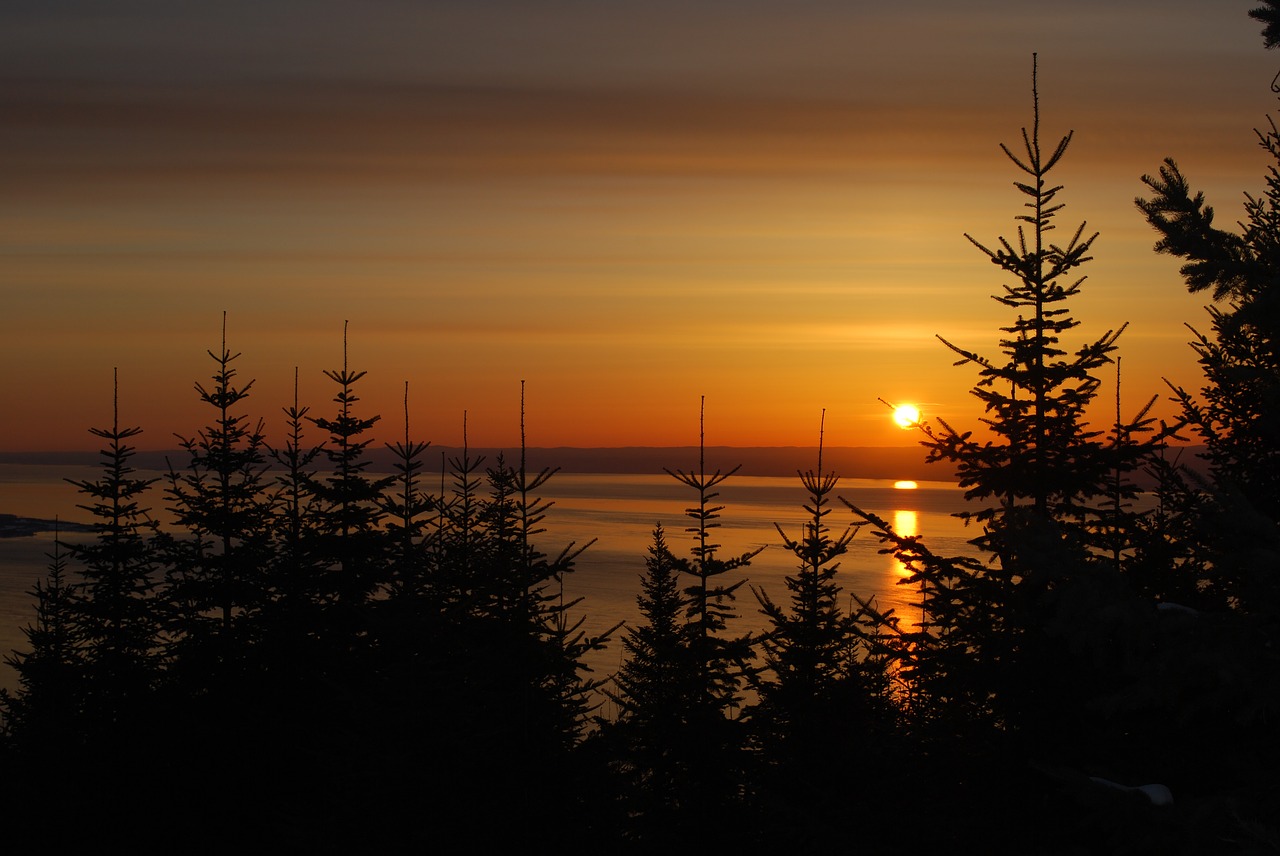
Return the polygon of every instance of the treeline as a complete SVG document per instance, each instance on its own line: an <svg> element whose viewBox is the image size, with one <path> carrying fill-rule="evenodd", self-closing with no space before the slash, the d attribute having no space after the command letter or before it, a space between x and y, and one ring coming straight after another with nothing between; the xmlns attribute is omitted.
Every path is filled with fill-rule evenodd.
<svg viewBox="0 0 1280 856"><path fill-rule="evenodd" d="M92 432L103 442L98 478L76 482L98 533L88 544L56 548L35 599L28 649L10 657L22 686L3 700L6 835L51 849L126 841L136 849L374 852L509 847L538 851L684 850L1047 853L1272 853L1280 849L1275 813L1280 765L1280 311L1280 173L1274 165L1240 232L1221 231L1172 160L1149 178L1139 207L1193 290L1212 289L1211 329L1192 343L1206 378L1198 393L1174 389L1183 411L1176 424L1155 424L1146 405L1100 429L1085 420L1106 376L1119 378L1118 329L1070 348L1060 340L1079 326L1068 310L1094 243L1084 226L1051 241L1062 188L1049 179L1071 139L1042 147L1037 93L1033 124L1009 155L1025 205L1015 238L972 242L1003 274L997 300L1010 311L993 356L948 341L959 362L974 366L983 434L937 422L920 426L926 458L964 486L976 555L946 556L839 497L839 480L821 458L801 476L809 522L780 538L796 559L783 596L747 587L752 553L725 556L716 542L717 490L733 471L669 470L690 491L688 555L673 549L661 527L638 562L640 622L590 638L561 586L578 553L544 554L537 547L547 506L538 493L555 472L514 457L451 456L442 482L406 425L390 478L372 474L369 437L379 418L362 413L356 389L364 373L345 365L326 372L336 391L329 412L286 407L287 440L274 447L249 415L225 335L209 385L196 385L211 417L158 486L131 467L138 429L113 422ZM839 562L856 530L828 523L834 508L847 509L907 566L917 599L911 622L840 586ZM614 675L589 674L582 657L609 637L622 647ZM1205 445L1208 475L1191 474L1177 458L1181 441ZM742 608L760 608L769 626L755 637L736 629ZM158 490L175 525L158 528L146 508ZM1273 126L1258 139L1280 166L1280 135Z"/></svg>

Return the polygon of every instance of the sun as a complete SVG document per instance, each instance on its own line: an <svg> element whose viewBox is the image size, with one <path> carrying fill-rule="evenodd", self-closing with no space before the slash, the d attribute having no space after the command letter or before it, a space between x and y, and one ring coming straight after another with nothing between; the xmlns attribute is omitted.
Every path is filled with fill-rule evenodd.
<svg viewBox="0 0 1280 856"><path fill-rule="evenodd" d="M895 408L893 412L893 418L896 424L904 429L914 427L920 423L920 411L916 406L909 404L904 404Z"/></svg>

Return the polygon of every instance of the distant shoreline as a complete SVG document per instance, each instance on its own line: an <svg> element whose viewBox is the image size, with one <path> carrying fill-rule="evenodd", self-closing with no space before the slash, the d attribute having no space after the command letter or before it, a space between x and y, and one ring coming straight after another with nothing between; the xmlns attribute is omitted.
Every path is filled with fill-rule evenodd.
<svg viewBox="0 0 1280 856"><path fill-rule="evenodd" d="M661 474L666 469L697 469L700 450L695 446L675 447L537 447L525 449L527 469L557 468L566 473L621 474ZM849 478L872 478L952 480L952 474L943 467L924 464L925 450L919 446L898 447L828 447L823 450L822 469ZM708 472L738 468L738 474L746 476L795 476L797 472L817 468L817 447L746 447L710 446L703 451ZM92 451L51 451L43 452L0 452L0 464L21 465L95 467L101 460L100 453ZM130 463L142 470L167 470L170 462L180 469L188 454L181 450L139 450ZM439 471L440 464L463 455L462 447L430 445L421 457L427 471ZM468 452L473 458L482 457L489 466L501 455L508 464L519 463L519 447L469 447ZM394 455L385 447L369 447L368 455L374 469L391 472L395 463Z"/></svg>
<svg viewBox="0 0 1280 856"><path fill-rule="evenodd" d="M525 449L527 469L557 468L566 473L623 474L660 474L666 469L687 471L698 467L699 447L537 447ZM821 469L846 478L895 479L956 481L954 472L947 464L925 464L925 449L919 445L896 447L824 447ZM817 447L746 447L710 446L703 451L708 472L738 468L739 475L785 477L817 468ZM101 461L100 453L89 451L0 452L0 464L93 467ZM167 470L170 462L180 469L187 456L182 450L146 450L137 452L131 463L138 469ZM426 471L433 471L462 454L462 447L432 445L421 455ZM486 466L492 464L501 453L508 464L518 463L519 448L478 447L467 450L473 458L484 456ZM370 447L368 451L372 466L379 471L392 471L396 459L386 447ZM1203 447L1189 446L1176 450L1185 464L1196 462Z"/></svg>
<svg viewBox="0 0 1280 856"><path fill-rule="evenodd" d="M24 517L12 514L0 513L0 538L7 538L28 537L43 532L91 532L95 531L92 525L60 520Z"/></svg>

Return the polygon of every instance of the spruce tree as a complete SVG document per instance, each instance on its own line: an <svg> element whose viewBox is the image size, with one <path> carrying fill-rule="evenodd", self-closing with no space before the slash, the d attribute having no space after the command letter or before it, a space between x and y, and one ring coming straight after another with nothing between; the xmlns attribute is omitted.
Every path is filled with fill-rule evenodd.
<svg viewBox="0 0 1280 856"><path fill-rule="evenodd" d="M725 559L718 555L721 545L712 541L723 506L712 504L719 495L717 488L740 469L740 464L725 472L707 473L705 455L705 401L700 402L700 436L698 469L689 471L664 469L671 476L697 493L697 505L686 509L684 514L694 522L684 530L694 537L687 573L693 580L686 588L686 630L699 675L700 693L706 711L718 717L730 715L740 704L742 683L751 654L748 637L730 637L727 633L730 623L736 616L736 591L746 582L744 578L728 584L721 578L747 566L764 547Z"/></svg>
<svg viewBox="0 0 1280 856"><path fill-rule="evenodd" d="M432 588L443 609L455 615L467 615L489 599L480 592L483 538L481 515L484 507L481 492L484 487L484 455L471 455L468 436L467 414L464 410L463 416L462 453L446 460L442 452L441 498L432 539L434 557L432 579Z"/></svg>
<svg viewBox="0 0 1280 856"><path fill-rule="evenodd" d="M1009 278L993 299L1016 313L1015 321L1002 328L1001 357L991 359L938 338L960 358L956 365L975 364L979 378L972 392L985 409L982 420L992 439L975 437L973 431L956 431L943 421L936 428L923 423L929 460L953 465L967 499L980 507L961 516L967 520L988 525L980 545L996 553L1009 571L1018 576L1020 534L1069 541L1082 550L1095 545L1089 533L1094 506L1110 496L1115 468L1134 469L1145 449L1131 442L1109 451L1100 440L1101 432L1089 426L1084 413L1100 390L1099 372L1110 363L1125 324L1068 354L1060 338L1079 326L1067 306L1086 278L1078 272L1087 261L1097 233L1087 236L1082 222L1064 245L1049 239L1063 205L1057 198L1063 186L1051 184L1049 176L1066 152L1073 135L1070 131L1050 150L1041 146L1039 93L1033 61L1033 126L1023 130L1024 151L1018 155L1002 143L1004 155L1027 177L1013 184L1026 199L1015 242L1001 236L993 250L966 233L966 238Z"/></svg>
<svg viewBox="0 0 1280 856"><path fill-rule="evenodd" d="M680 589L680 576L683 560L673 555L666 542L664 528L659 524L654 528L645 564L647 569L641 577L641 592L635 600L643 623L628 629L621 642L627 658L612 679L613 687L605 693L617 705L618 717L647 728L649 723L677 716L688 700L689 684L687 669L688 660L682 626L686 603ZM655 739L654 753L661 753L664 739ZM659 732L672 736L667 729L659 728Z"/></svg>
<svg viewBox="0 0 1280 856"><path fill-rule="evenodd" d="M604 639L586 634L569 612L581 601L564 599L563 580L583 548L571 544L551 558L535 546L549 503L535 494L556 471L550 468L533 473L527 467L522 399L520 459L514 466L501 453L480 477L484 458L470 454L464 425L463 452L449 461L453 484L439 510L427 555L433 564L428 587L421 595L420 640L406 640L419 655L414 672L431 684L422 696L429 734L425 755L432 763L431 779L446 791L451 823L483 824L496 800L513 824L483 830L484 841L516 841L527 824L569 823L586 797L581 783L584 770L576 747L594 701L595 681L584 679L583 654L603 645Z"/></svg>
<svg viewBox="0 0 1280 856"><path fill-rule="evenodd" d="M910 584L921 587L924 622L919 635L899 634L911 673L921 681L910 695L936 726L989 741L993 760L999 752L1103 754L1121 740L1125 725L1099 712L1132 682L1131 663L1115 659L1117 649L1139 641L1155 611L1134 596L1123 574L1137 547L1115 541L1115 523L1140 491L1130 476L1155 453L1145 407L1130 421L1118 419L1109 434L1090 426L1086 413L1100 391L1102 371L1112 364L1122 326L1069 351L1063 339L1080 325L1068 307L1081 288L1094 239L1081 223L1061 244L1051 238L1063 206L1053 176L1073 137L1070 131L1051 146L1043 146L1037 68L1032 60L1032 127L1023 130L1021 152L1000 146L1022 177L1013 183L1025 201L1015 239L1000 238L993 248L965 235L1007 279L995 299L1015 317L1000 329L999 356L990 358L942 339L963 365L976 366L978 381L971 392L983 404L983 434L957 430L944 420L921 424L928 461L951 466L965 492L966 508L956 516L983 528L971 542L983 559L940 556L917 541L898 536L880 519L867 515L911 571ZM1137 533L1135 520L1125 517L1125 528Z"/></svg>
<svg viewBox="0 0 1280 856"><path fill-rule="evenodd" d="M627 809L627 835L650 843L678 813L685 799L683 791L688 774L689 711L700 701L697 670L684 628L686 599L681 590L681 574L689 572L688 561L671 554L662 525L654 527L636 602L642 623L628 629L621 639L625 658L604 694L617 706L615 719L602 722L603 739L621 782L622 795Z"/></svg>
<svg viewBox="0 0 1280 856"><path fill-rule="evenodd" d="M1162 487L1164 529L1172 535L1165 551L1184 587L1168 613L1170 651L1162 691L1181 694L1180 715L1164 727L1180 745L1214 745L1214 752L1181 757L1176 768L1191 791L1206 800L1231 800L1232 818L1221 821L1239 839L1275 837L1269 773L1280 761L1280 746L1270 725L1280 713L1280 665L1274 653L1280 642L1280 402L1280 132L1270 116L1266 128L1253 130L1266 161L1262 193L1244 195L1244 218L1232 229L1219 228L1202 192L1195 192L1175 160L1166 157L1156 174L1142 177L1147 196L1135 199L1139 210L1158 235L1154 250L1183 260L1179 272L1188 291L1210 295L1207 330L1191 325L1191 346L1204 377L1198 391L1170 384L1183 415L1180 430L1203 447L1207 476L1187 467L1165 466ZM1280 6L1269 0L1248 14L1263 25L1264 47L1279 45ZM1215 679L1191 681L1189 673ZM1229 797L1220 783L1233 783Z"/></svg>
<svg viewBox="0 0 1280 856"><path fill-rule="evenodd" d="M273 511L268 489L267 460L263 421L253 422L239 410L255 382L237 385L234 362L241 355L226 348L226 316L224 312L220 351L207 351L216 364L211 386L195 383L199 398L215 410L213 421L193 437L177 437L188 458L180 470L170 468L167 494L175 524L185 535L167 539L169 563L165 593L175 613L171 634L179 662L189 658L196 671L206 671L218 662L221 670L244 657L256 631L267 589L266 569L271 553L269 542Z"/></svg>
<svg viewBox="0 0 1280 856"><path fill-rule="evenodd" d="M318 476L317 463L324 446L310 443L306 435L310 407L299 405L298 371L295 367L292 404L281 408L284 418L284 438L277 446L265 445L271 464L272 483L263 487L271 509L269 553L261 569L263 590L255 636L255 665L264 679L263 692L275 696L277 704L304 710L306 693L314 692L317 681L330 665L327 660L331 640L321 630L326 627L325 614L331 602L331 555L320 533L321 505L313 492Z"/></svg>
<svg viewBox="0 0 1280 856"><path fill-rule="evenodd" d="M1142 178L1153 196L1136 200L1139 208L1160 235L1155 250L1185 259L1181 272L1189 292L1209 292L1216 303L1207 307L1211 332L1204 333L1192 326L1192 345L1205 379L1198 394L1174 385L1174 398L1181 405L1185 428L1205 446L1212 486L1197 509L1198 518L1187 518L1202 538L1197 560L1207 567L1204 576L1207 592L1243 610L1273 616L1280 613L1280 574L1273 573L1274 562L1258 561L1261 555L1280 557L1280 355L1280 171L1280 135L1273 121L1267 130L1255 133L1271 161L1267 169L1265 193L1257 197L1246 195L1245 219L1240 233L1218 229L1203 193L1194 193L1174 160L1166 158L1157 175Z"/></svg>
<svg viewBox="0 0 1280 856"><path fill-rule="evenodd" d="M333 400L338 409L332 418L307 416L307 420L329 436L321 454L327 459L329 469L307 479L304 486L314 505L313 525L304 536L305 573L316 567L320 586L314 609L304 606L310 620L302 638L294 638L310 656L289 683L302 685L292 698L276 693L283 710L293 713L308 704L322 709L322 715L313 715L302 732L304 746L323 746L327 761L341 776L370 779L375 776L378 763L389 755L371 748L379 737L377 693L386 677L378 658L378 635L370 605L384 596L389 577L389 561L382 503L383 493L394 478L370 476L367 450L373 439L365 436L380 418L358 416L356 386L366 373L349 368L346 326L344 322L342 368L323 372L337 388ZM354 828L356 816L369 809L353 798L360 795L348 789L317 795L324 801L308 806L308 811L319 811L324 822Z"/></svg>
<svg viewBox="0 0 1280 856"><path fill-rule="evenodd" d="M428 522L426 516L437 508L437 500L422 488L424 462L421 457L431 443L411 440L409 424L408 384L406 380L404 395L404 420L405 432L403 440L386 446L395 457L395 490L383 498L383 509L390 519L386 527L392 543L391 587L396 592L422 592L426 587L428 570L426 560L430 545L426 542Z"/></svg>
<svg viewBox="0 0 1280 856"><path fill-rule="evenodd" d="M98 479L69 480L89 501L78 506L93 515L96 537L89 543L68 546L79 567L78 597L72 611L84 651L84 705L90 729L110 740L143 724L132 719L144 709L157 680L159 666L158 625L154 597L156 570L150 539L157 529L141 499L157 479L138 478L130 461L137 451L128 442L143 432L139 427L120 427L117 370L113 395L113 420L109 428L91 428L90 433L106 442L100 453L100 473Z"/></svg>
<svg viewBox="0 0 1280 856"><path fill-rule="evenodd" d="M577 740L588 716L599 702L595 694L604 681L586 676L590 670L582 659L587 653L602 649L621 623L590 637L582 628L586 617L572 612L582 601L581 597L565 599L565 578L574 571L576 560L594 543L594 539L582 545L569 543L553 557L538 550L534 539L545 532L544 519L554 502L541 499L536 493L559 471L559 467L543 467L535 474L528 468L525 417L525 383L522 379L520 405L520 458L513 482L517 511L520 555L519 566L524 588L523 610L538 625L549 654L548 668L542 679L542 690L550 695L568 718L563 729L566 747Z"/></svg>
<svg viewBox="0 0 1280 856"><path fill-rule="evenodd" d="M848 611L842 604L842 588L837 580L840 562L859 527L851 524L833 532L828 520L839 477L823 469L824 425L820 427L816 469L797 473L807 496L803 507L809 518L795 538L775 523L783 545L799 563L784 581L790 602L776 603L761 587L752 589L770 625L759 641L763 664L756 686L760 697L749 718L755 748L762 762L759 776L762 802L771 808L771 826L780 838L801 847L834 846L844 841L848 833L837 819L844 804L868 805L875 797L862 779L848 773L862 763L879 766L889 754L893 713L885 683L884 660L862 640L864 610Z"/></svg>
<svg viewBox="0 0 1280 856"><path fill-rule="evenodd" d="M275 615L269 625L280 630L281 611L299 617L320 599L323 570L315 555L318 504L312 488L316 481L315 461L323 451L323 445L311 445L305 439L305 429L310 408L299 404L298 391L298 371L295 366L292 404L284 408L286 433L284 442L277 447L267 446L268 453L275 466L275 479L272 505L274 509L275 553L271 571L271 597L269 606ZM294 624L290 618L283 623Z"/></svg>
<svg viewBox="0 0 1280 856"><path fill-rule="evenodd" d="M836 579L840 556L844 554L857 529L850 525L833 537L827 519L831 512L830 502L840 478L822 470L823 432L820 428L817 469L799 473L800 482L808 494L804 510L810 515L801 535L794 539L775 523L784 547L800 561L797 571L784 579L790 598L789 609L775 603L763 589L752 589L771 627L762 639L764 679L760 686L760 705L752 717L759 723L768 722L769 740L788 744L786 751L815 760L823 745L829 746L831 718L847 718L847 713L833 696L852 683L856 684L859 670L859 643L849 616L839 604L841 588Z"/></svg>
<svg viewBox="0 0 1280 856"><path fill-rule="evenodd" d="M594 637L581 630L585 617L571 614L582 598L565 599L565 577L573 572L575 561L592 544L569 544L554 556L541 552L534 539L546 532L543 522L553 503L536 495L559 470L549 466L532 473L527 461L524 385L521 381L519 464L506 466L501 457L488 474L492 493L485 515L487 538L492 551L488 575L497 582L496 600L497 616L523 639L523 688L520 715L527 721L530 734L556 735L561 752L573 746L597 700L593 696L601 681L584 677L588 670L582 659L587 652L601 649L616 627Z"/></svg>
<svg viewBox="0 0 1280 856"><path fill-rule="evenodd" d="M1263 34L1264 46L1269 49L1275 48L1280 45L1280 3L1275 0L1262 0L1263 5L1250 10L1249 16L1255 20L1264 24Z"/></svg>
<svg viewBox="0 0 1280 856"><path fill-rule="evenodd" d="M391 477L375 478L366 473L370 463L366 453L373 440L362 437L380 420L380 416L363 417L356 415L355 406L360 400L353 388L368 372L351 370L348 365L347 330L344 322L342 369L323 372L339 388L333 400L339 407L333 418L307 416L308 420L330 436L322 452L330 464L329 474L308 480L307 488L317 502L316 527L317 547L332 565L332 595L346 623L352 622L360 608L386 581L386 538L381 526L384 518L383 493L395 480Z"/></svg>
<svg viewBox="0 0 1280 856"><path fill-rule="evenodd" d="M11 652L3 661L18 674L19 690L16 696L0 690L0 709L3 713L3 730L16 740L19 748L34 750L43 756L42 761L56 765L56 759L75 749L76 724L83 704L84 651L80 632L75 621L74 608L78 593L76 585L68 576L68 561L55 523L54 540L44 579L37 581L30 594L34 601L35 616L23 630L28 650Z"/></svg>
<svg viewBox="0 0 1280 856"><path fill-rule="evenodd" d="M694 538L689 559L680 565L688 584L682 589L686 605L683 630L688 651L692 690L683 714L686 721L681 748L687 772L680 797L680 828L695 842L709 843L724 834L726 825L744 808L747 795L745 743L742 714L744 684L752 673L750 662L754 655L750 634L732 635L737 590L746 583L745 577L729 583L726 578L745 568L764 547L726 558L720 557L720 545L712 540L724 506L715 504L717 489L741 467L707 473L705 449L705 398L700 401L699 457L696 470L665 469L668 474L697 493L697 504L684 510L693 523L684 530Z"/></svg>

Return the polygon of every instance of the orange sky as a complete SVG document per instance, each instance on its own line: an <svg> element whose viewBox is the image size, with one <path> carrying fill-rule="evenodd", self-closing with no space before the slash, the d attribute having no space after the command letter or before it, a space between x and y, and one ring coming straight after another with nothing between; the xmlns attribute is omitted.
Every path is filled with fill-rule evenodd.
<svg viewBox="0 0 1280 856"><path fill-rule="evenodd" d="M242 377L257 379L249 410L277 427L299 366L302 402L325 414L334 390L320 372L341 365L342 322L349 318L351 366L370 370L358 389L369 411L384 414L382 440L400 437L403 382L409 381L414 436L458 444L465 409L473 445L510 445L518 440L520 380L526 380L530 445L685 445L697 442L698 397L707 396L707 442L719 445L812 445L825 407L829 445L910 444L877 399L915 402L959 428L977 425L972 368L958 368L934 335L992 354L1004 313L991 299L1001 279L963 233L988 243L1013 232L1021 200L999 143L1015 144L1031 116L1031 51L1039 52L1044 137L1077 132L1060 169L1063 231L1084 221L1100 234L1074 314L1083 323L1072 346L1130 321L1121 342L1127 410L1164 390L1161 376L1195 387L1199 379L1184 322L1203 323L1202 298L1185 294L1173 260L1152 254L1153 235L1133 206L1142 176L1171 154L1229 224L1239 217L1243 190L1260 191L1267 162L1252 132L1276 105L1268 86L1280 57L1266 52L1245 2L975 2L964 6L928 0L893 10L878 2L507 2L210 4L204 11L151 2L13 4L0 11L0 276L3 298L1 450L94 448L88 428L110 420L112 366L120 366L122 421L144 427L143 448L166 448L208 420L191 387L209 376L224 309Z"/></svg>

